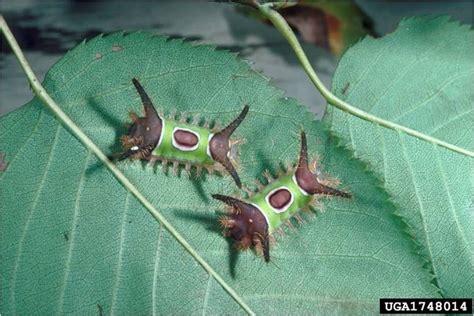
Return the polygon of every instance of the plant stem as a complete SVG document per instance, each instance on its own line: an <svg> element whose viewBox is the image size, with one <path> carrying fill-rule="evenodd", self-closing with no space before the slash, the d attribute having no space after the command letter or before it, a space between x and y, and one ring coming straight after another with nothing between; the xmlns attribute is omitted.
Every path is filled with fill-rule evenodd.
<svg viewBox="0 0 474 316"><path fill-rule="evenodd" d="M37 97L48 107L64 126L68 128L73 135L82 142L85 147L95 154L123 186L136 197L151 214L154 218L160 222L169 232L191 255L208 273L210 277L214 278L233 299L250 315L254 315L254 313L250 308L243 300L203 258L193 248L185 239L146 198L128 179L107 157L101 150L67 115L49 95L42 85L41 85L27 61L15 38L2 15L0 15L0 29L8 42L25 73L30 84Z"/></svg>
<svg viewBox="0 0 474 316"><path fill-rule="evenodd" d="M257 4L257 6L260 12L273 23L276 28L288 42L294 51L302 66L312 82L328 103L346 112L365 120L393 130L403 132L407 134L467 156L474 157L474 152L441 140L404 126L392 122L366 112L351 105L340 99L336 96L328 89L324 85L312 67L304 51L294 33L285 20L273 7L276 3Z"/></svg>

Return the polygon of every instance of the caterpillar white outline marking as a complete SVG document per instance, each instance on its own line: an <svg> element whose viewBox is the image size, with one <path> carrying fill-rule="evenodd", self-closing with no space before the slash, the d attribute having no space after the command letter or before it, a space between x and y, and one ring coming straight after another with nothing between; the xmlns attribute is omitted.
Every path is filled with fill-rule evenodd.
<svg viewBox="0 0 474 316"><path fill-rule="evenodd" d="M190 129L186 128L175 127L173 130L172 135L173 133L172 141L172 145L176 148L182 151L193 151L197 149L199 147L200 135L194 131ZM189 133L197 137L197 141L194 145L190 146L184 146L179 144L177 138L176 133L181 131ZM209 146L207 146L206 151L207 153L209 150Z"/></svg>
<svg viewBox="0 0 474 316"><path fill-rule="evenodd" d="M294 200L294 196L289 188L285 186L281 186L276 188L271 191L265 196L265 200L269 206L273 209L274 212L278 213L282 213L286 211L293 202ZM281 207L276 206L274 205L276 204L271 202L271 198L276 195L280 194L283 189L286 193L287 191L290 196L290 200L286 199Z"/></svg>

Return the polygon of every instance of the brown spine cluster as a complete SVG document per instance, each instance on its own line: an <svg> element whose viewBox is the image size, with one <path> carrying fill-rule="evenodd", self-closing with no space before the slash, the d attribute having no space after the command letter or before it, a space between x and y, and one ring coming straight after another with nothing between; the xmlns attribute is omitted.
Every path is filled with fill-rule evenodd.
<svg viewBox="0 0 474 316"><path fill-rule="evenodd" d="M257 251L262 253L266 261L270 261L269 248L269 240L268 225L264 216L259 209L252 205L238 199L218 194L215 194L211 196L225 203L231 208L228 211L228 216L221 217L219 221L224 229L224 236L232 238L235 242L235 247L240 250L246 250L252 246L254 246Z"/></svg>

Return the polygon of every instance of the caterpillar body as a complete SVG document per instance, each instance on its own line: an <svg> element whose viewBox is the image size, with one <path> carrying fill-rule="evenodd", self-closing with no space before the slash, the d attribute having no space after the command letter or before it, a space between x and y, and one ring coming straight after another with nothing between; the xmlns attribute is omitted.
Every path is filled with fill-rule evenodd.
<svg viewBox="0 0 474 316"><path fill-rule="evenodd" d="M329 186L329 182L321 179L309 168L306 136L302 131L301 136L301 148L299 160L295 169L291 170L281 177L272 181L255 194L244 200L218 194L211 195L231 207L228 216L220 217L220 222L224 229L224 235L233 239L238 249L247 249L253 245L257 252L263 254L266 263L270 260L270 240L271 234L292 217L299 219L298 211L303 210L309 210L309 206L315 203L318 195L335 196L350 198L352 194L341 191Z"/></svg>
<svg viewBox="0 0 474 316"><path fill-rule="evenodd" d="M219 131L213 131L201 126L190 124L185 121L180 122L159 115L147 93L137 79L133 78L133 83L143 103L145 117L139 117L133 112L129 114L133 122L126 135L122 136L121 141L125 150L117 160L123 160L128 158L146 160L153 162L161 160L165 166L171 160L176 169L180 164L185 166L189 172L192 165L210 171L222 171L222 166L232 176L237 186L241 188L241 181L234 166L236 157L234 148L240 141L230 139L231 136L247 115L250 106L245 106L241 113L226 127Z"/></svg>

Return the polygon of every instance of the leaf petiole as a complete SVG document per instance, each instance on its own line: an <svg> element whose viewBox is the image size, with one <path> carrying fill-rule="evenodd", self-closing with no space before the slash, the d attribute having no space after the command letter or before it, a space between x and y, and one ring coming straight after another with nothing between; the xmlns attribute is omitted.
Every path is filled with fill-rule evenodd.
<svg viewBox="0 0 474 316"><path fill-rule="evenodd" d="M294 51L303 68L314 85L326 100L330 104L346 112L365 120L393 130L405 133L412 136L467 156L474 157L474 152L425 134L407 127L381 118L359 109L349 104L335 96L322 82L311 65L304 51L294 33L284 18L272 8L279 3L266 3L264 4L258 4L257 7L262 14L271 21L276 28L288 42Z"/></svg>

